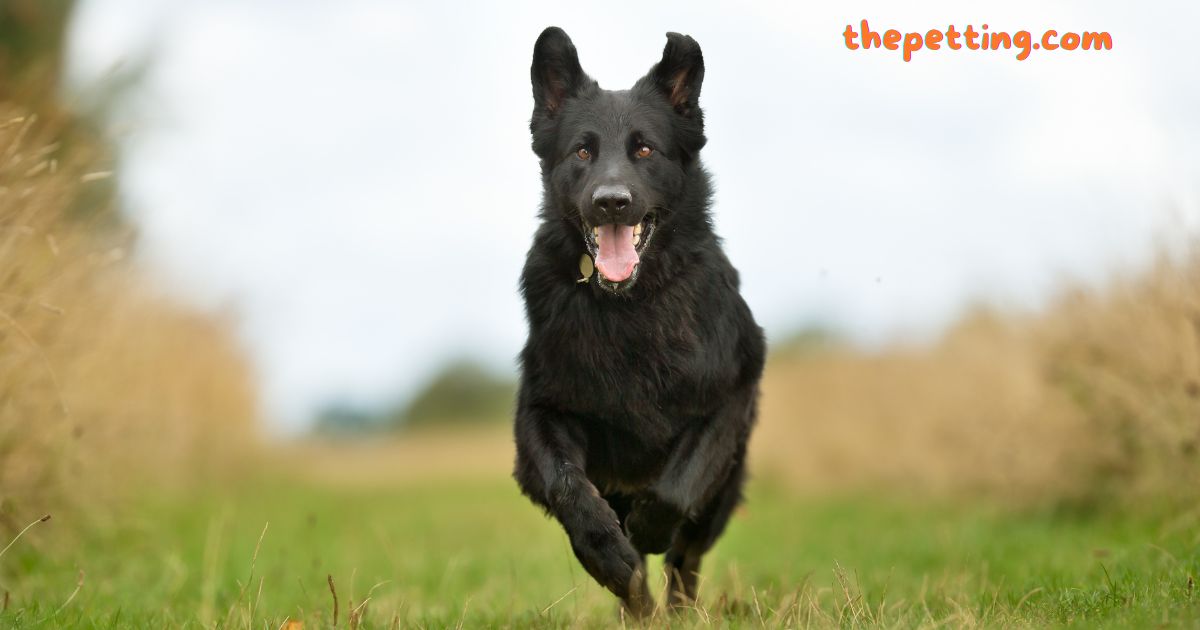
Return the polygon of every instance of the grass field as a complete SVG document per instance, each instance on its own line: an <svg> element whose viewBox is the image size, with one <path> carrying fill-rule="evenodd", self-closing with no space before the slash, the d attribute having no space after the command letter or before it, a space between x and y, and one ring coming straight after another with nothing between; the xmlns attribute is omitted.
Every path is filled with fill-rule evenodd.
<svg viewBox="0 0 1200 630"><path fill-rule="evenodd" d="M329 579L337 591L337 625L351 627L610 627L622 624L614 601L579 568L559 527L533 508L502 473L481 471L455 478L377 477L375 483L317 482L301 459L293 474L275 471L220 488L145 497L99 522L69 523L60 518L39 524L0 559L7 607L0 615L0 627L288 627L330 627L335 615ZM1200 511L1166 520L1156 508L1016 511L981 504L860 496L799 498L765 478L752 482L748 501L705 564L698 607L652 620L652 625L717 627L942 626L1042 626L1067 624L1088 627L1194 626L1200 622L1200 598L1193 583L1200 570ZM335 465L334 457L315 466Z"/></svg>

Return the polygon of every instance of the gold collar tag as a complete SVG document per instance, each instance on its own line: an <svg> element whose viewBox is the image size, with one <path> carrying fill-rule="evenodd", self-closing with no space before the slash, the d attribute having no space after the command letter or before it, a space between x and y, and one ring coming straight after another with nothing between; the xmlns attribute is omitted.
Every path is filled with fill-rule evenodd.
<svg viewBox="0 0 1200 630"><path fill-rule="evenodd" d="M576 281L581 284L589 281L594 271L594 267L592 259L589 254L584 253L579 260L579 270L582 276L582 277Z"/></svg>

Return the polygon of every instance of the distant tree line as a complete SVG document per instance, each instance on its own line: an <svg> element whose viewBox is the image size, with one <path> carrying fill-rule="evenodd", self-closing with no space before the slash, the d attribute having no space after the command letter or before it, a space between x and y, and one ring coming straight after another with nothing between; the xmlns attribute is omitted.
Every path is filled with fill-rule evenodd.
<svg viewBox="0 0 1200 630"><path fill-rule="evenodd" d="M472 360L461 359L450 362L440 370L409 400L401 404L386 405L381 408L371 408L344 402L330 404L318 414L315 425L315 432L326 435L356 435L422 428L466 426L506 422L509 416L515 395L514 379L501 376Z"/></svg>

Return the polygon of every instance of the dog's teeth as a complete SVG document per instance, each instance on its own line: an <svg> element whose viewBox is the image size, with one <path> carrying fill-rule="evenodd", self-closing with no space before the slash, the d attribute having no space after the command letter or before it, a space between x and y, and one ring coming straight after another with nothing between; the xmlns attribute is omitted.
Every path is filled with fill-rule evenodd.
<svg viewBox="0 0 1200 630"><path fill-rule="evenodd" d="M640 223L635 226L634 231L635 235L641 236L640 235L642 234L643 230L643 225L644 224Z"/></svg>
<svg viewBox="0 0 1200 630"><path fill-rule="evenodd" d="M599 227L593 227L592 234L593 232L594 237L599 237L600 233Z"/></svg>
<svg viewBox="0 0 1200 630"><path fill-rule="evenodd" d="M635 235L633 238L633 245L637 246L640 242L640 235Z"/></svg>

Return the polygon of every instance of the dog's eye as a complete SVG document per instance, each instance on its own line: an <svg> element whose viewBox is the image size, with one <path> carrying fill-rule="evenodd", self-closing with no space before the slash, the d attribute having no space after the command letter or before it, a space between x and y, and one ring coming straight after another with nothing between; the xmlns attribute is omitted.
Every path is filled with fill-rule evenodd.
<svg viewBox="0 0 1200 630"><path fill-rule="evenodd" d="M591 152L585 147L580 147L576 153L577 157L581 160L589 160L591 157Z"/></svg>
<svg viewBox="0 0 1200 630"><path fill-rule="evenodd" d="M634 153L637 158L644 158L648 157L653 153L653 149L648 146L643 144L637 147Z"/></svg>

